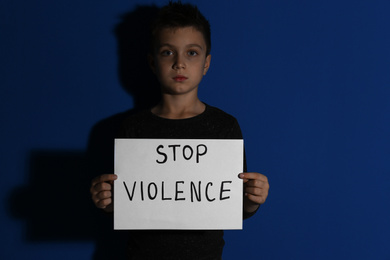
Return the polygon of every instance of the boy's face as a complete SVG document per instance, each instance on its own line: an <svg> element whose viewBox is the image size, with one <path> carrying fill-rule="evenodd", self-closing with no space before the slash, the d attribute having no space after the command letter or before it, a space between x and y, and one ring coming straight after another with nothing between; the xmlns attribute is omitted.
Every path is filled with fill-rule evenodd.
<svg viewBox="0 0 390 260"><path fill-rule="evenodd" d="M202 78L206 73L210 65L211 55L206 56L206 44L202 33L192 27L184 27L182 28L168 28L161 30L157 37L154 54L150 58L151 67L160 82L163 93L178 95L190 93L197 93L198 86Z"/></svg>

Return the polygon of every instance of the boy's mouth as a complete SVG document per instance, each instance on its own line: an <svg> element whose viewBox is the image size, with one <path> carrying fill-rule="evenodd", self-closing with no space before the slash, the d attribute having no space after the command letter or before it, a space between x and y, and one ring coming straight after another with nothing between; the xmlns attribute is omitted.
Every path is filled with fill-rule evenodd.
<svg viewBox="0 0 390 260"><path fill-rule="evenodd" d="M187 77L180 75L173 77L174 80L179 82L183 81L187 79Z"/></svg>

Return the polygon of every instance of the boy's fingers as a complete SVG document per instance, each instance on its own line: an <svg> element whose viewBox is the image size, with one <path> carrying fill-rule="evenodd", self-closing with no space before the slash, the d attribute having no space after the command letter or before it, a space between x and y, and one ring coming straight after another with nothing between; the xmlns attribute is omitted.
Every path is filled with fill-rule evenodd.
<svg viewBox="0 0 390 260"><path fill-rule="evenodd" d="M113 174L105 174L103 175L97 176L97 177L93 179L91 184L90 191L92 198L96 205L98 204L99 199L97 199L98 194L103 191L111 191L112 189L112 182L117 179L117 175Z"/></svg>
<svg viewBox="0 0 390 260"><path fill-rule="evenodd" d="M101 191L103 192L99 192L96 196L98 200L104 200L112 197L112 193L109 191Z"/></svg>
<svg viewBox="0 0 390 260"><path fill-rule="evenodd" d="M117 179L117 175L115 174L102 174L104 175L97 176L97 177L93 179L92 183L93 183L97 184L95 183L106 182L113 181Z"/></svg>
<svg viewBox="0 0 390 260"><path fill-rule="evenodd" d="M244 183L247 184L244 186L248 187L266 188L264 187L266 187L268 183L264 181L260 180L248 180Z"/></svg>
<svg viewBox="0 0 390 260"><path fill-rule="evenodd" d="M251 186L262 187L265 185L268 185L268 178L264 175L259 173L251 172L247 172L245 173L241 173L239 174L239 178L243 179L243 183L247 186Z"/></svg>
<svg viewBox="0 0 390 260"><path fill-rule="evenodd" d="M248 199L254 203L259 204L263 204L265 201L268 195L269 186L268 179L265 175L259 173L253 172L244 172L246 173L241 173L239 174L239 178L243 179L245 195Z"/></svg>
<svg viewBox="0 0 390 260"><path fill-rule="evenodd" d="M112 203L112 199L110 198L108 199L101 200L97 202L96 201L96 205L98 208L102 208L103 209Z"/></svg>
<svg viewBox="0 0 390 260"><path fill-rule="evenodd" d="M245 196L250 200L255 203L259 204L263 204L268 196L268 189L261 188L255 187L246 187L245 190Z"/></svg>
<svg viewBox="0 0 390 260"><path fill-rule="evenodd" d="M103 209L109 209L109 208L112 203L112 194L111 190L113 189L112 185L114 180L118 178L116 174L104 174L99 176L98 176L92 180L90 191L92 196L92 200L96 206L97 207Z"/></svg>
<svg viewBox="0 0 390 260"><path fill-rule="evenodd" d="M99 183L94 186L94 190L95 192L108 191L112 190L112 185L108 183L104 182L100 183Z"/></svg>
<svg viewBox="0 0 390 260"><path fill-rule="evenodd" d="M247 179L243 179L243 183L245 184L250 180Z"/></svg>
<svg viewBox="0 0 390 260"><path fill-rule="evenodd" d="M258 196L250 194L248 194L246 195L249 200L255 203L261 205L259 204L264 204L266 200L266 196Z"/></svg>
<svg viewBox="0 0 390 260"><path fill-rule="evenodd" d="M102 182L106 182L113 181L117 179L117 175L115 174L104 174L102 175L101 175L93 179L92 182L94 184Z"/></svg>
<svg viewBox="0 0 390 260"><path fill-rule="evenodd" d="M257 196L263 195L262 194L262 190L260 188L252 187L246 187L245 190L246 193L251 194Z"/></svg>
<svg viewBox="0 0 390 260"><path fill-rule="evenodd" d="M253 179L261 180L267 182L268 182L268 178L264 175L259 173L253 172L244 172L246 173L241 173L239 174L239 178L243 179L246 180L244 179L255 180Z"/></svg>
<svg viewBox="0 0 390 260"><path fill-rule="evenodd" d="M112 202L112 195L111 191L104 191L97 193L92 196L92 199L95 205L99 208L104 208Z"/></svg>

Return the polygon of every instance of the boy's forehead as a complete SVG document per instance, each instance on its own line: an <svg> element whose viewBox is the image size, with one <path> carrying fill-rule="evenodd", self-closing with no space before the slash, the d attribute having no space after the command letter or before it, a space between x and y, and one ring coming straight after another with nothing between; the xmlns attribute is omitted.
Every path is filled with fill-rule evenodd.
<svg viewBox="0 0 390 260"><path fill-rule="evenodd" d="M156 42L157 46L166 45L164 44L169 44L169 41L177 39L179 39L183 42L187 42L201 44L205 46L206 46L206 43L203 34L196 28L192 26L187 26L189 27L171 27L163 28L157 33Z"/></svg>

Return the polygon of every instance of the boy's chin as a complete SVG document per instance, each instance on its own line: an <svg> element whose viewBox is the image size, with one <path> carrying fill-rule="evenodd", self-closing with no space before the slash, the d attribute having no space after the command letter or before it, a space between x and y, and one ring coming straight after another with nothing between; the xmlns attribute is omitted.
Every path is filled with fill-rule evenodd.
<svg viewBox="0 0 390 260"><path fill-rule="evenodd" d="M197 91L198 87L187 87L189 88L181 87L161 87L161 92L162 94L171 95L186 95L191 93L196 94L197 94Z"/></svg>

